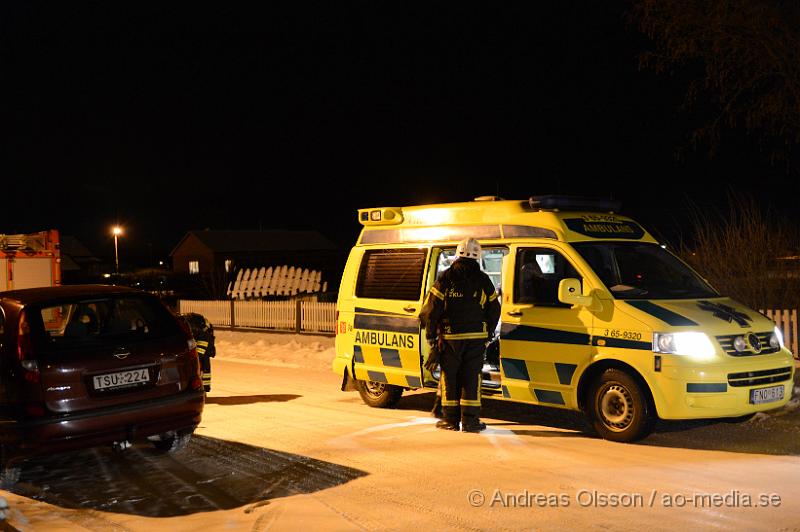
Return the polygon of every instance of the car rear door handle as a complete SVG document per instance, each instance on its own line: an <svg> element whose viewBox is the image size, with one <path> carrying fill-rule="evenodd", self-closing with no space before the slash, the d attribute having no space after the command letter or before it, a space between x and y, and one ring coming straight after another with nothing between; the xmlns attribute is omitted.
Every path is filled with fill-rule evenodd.
<svg viewBox="0 0 800 532"><path fill-rule="evenodd" d="M522 313L524 312L517 310L513 311L508 311L507 314L508 315L512 317L520 317L524 314Z"/></svg>
<svg viewBox="0 0 800 532"><path fill-rule="evenodd" d="M404 307L403 310L410 313L416 311L416 308L412 306L409 305L409 306Z"/></svg>

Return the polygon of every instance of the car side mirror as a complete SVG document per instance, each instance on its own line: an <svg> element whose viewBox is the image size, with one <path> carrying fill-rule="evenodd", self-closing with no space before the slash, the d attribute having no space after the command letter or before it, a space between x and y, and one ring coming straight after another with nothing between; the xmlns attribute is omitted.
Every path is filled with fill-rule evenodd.
<svg viewBox="0 0 800 532"><path fill-rule="evenodd" d="M595 303L595 299L592 295L587 296L583 295L582 292L581 282L579 279L571 278L567 278L560 281L558 289L558 298L560 302L570 305L575 305L589 307L593 307Z"/></svg>

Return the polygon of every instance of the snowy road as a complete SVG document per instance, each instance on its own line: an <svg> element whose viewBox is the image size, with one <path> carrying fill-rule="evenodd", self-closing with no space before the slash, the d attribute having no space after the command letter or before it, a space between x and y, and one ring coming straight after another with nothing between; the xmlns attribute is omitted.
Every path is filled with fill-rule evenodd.
<svg viewBox="0 0 800 532"><path fill-rule="evenodd" d="M340 393L336 376L310 362L307 369L276 360L261 362L220 358L214 361L213 389L208 398L203 422L185 453L174 456L158 455L144 444L117 454L104 448L33 460L24 467L20 484L11 492L1 492L10 504L10 524L22 530L363 530L432 528L460 530L563 529L577 528L622 530L729 529L800 530L800 505L794 497L800 477L800 434L796 412L744 424L712 423L659 424L656 433L636 446L606 442L581 433L582 418L559 411L487 400L483 414L490 428L480 435L437 431L428 412L433 396L427 392L406 395L397 409L383 410L367 408L355 392Z"/></svg>

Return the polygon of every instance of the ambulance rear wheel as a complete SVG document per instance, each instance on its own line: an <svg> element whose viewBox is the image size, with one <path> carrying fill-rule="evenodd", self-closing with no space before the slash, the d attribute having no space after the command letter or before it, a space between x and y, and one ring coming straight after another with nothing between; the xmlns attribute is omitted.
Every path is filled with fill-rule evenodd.
<svg viewBox="0 0 800 532"><path fill-rule="evenodd" d="M388 408L395 406L402 396L403 388L397 386L375 381L362 381L357 381L358 390L364 402L371 407Z"/></svg>
<svg viewBox="0 0 800 532"><path fill-rule="evenodd" d="M645 437L652 429L655 419L646 394L639 382L629 374L619 369L609 368L602 373L592 384L589 390L588 412L591 423L600 436L608 440L620 442L631 442Z"/></svg>

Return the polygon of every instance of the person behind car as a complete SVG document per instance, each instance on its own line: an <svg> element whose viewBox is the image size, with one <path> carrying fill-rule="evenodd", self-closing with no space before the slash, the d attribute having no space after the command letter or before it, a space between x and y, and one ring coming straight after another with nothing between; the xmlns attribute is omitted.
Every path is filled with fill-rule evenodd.
<svg viewBox="0 0 800 532"><path fill-rule="evenodd" d="M202 380L205 392L211 391L211 368L210 359L214 357L216 353L215 346L215 339L213 326L203 315L196 313L189 313L182 315L189 325L193 336L197 344L197 349L202 371Z"/></svg>

